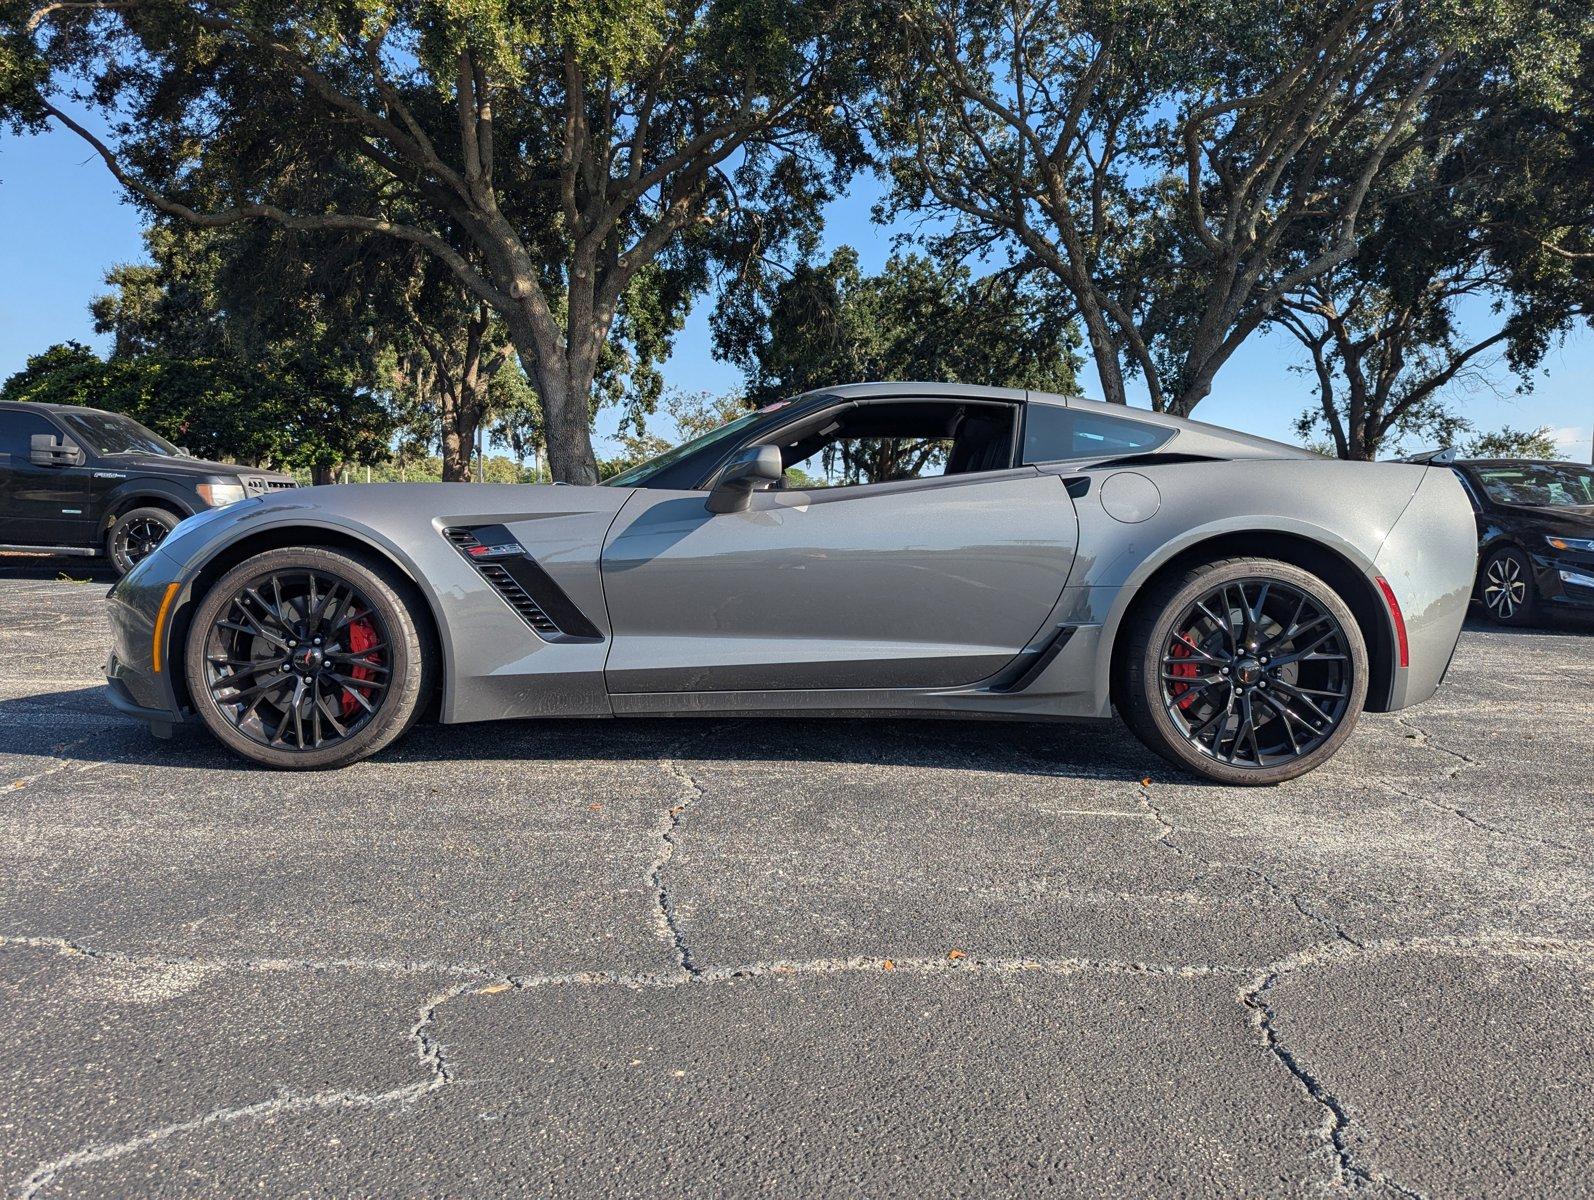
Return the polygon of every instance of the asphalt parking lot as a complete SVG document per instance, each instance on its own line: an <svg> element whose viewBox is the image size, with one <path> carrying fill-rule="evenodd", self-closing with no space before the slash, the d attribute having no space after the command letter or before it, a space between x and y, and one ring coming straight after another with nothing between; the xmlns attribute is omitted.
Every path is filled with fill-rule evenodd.
<svg viewBox="0 0 1594 1200"><path fill-rule="evenodd" d="M336 774L288 776L244 767L196 733L159 743L101 699L105 582L58 582L54 567L0 565L0 1005L0 1181L12 1196L170 1194L907 1195L1586 1195L1594 1191L1594 632L1579 627L1509 634L1470 626L1441 695L1407 714L1369 717L1328 768L1269 792L1212 787L1164 768L1119 728L951 723L776 721L530 723L417 730L393 752Z"/></svg>

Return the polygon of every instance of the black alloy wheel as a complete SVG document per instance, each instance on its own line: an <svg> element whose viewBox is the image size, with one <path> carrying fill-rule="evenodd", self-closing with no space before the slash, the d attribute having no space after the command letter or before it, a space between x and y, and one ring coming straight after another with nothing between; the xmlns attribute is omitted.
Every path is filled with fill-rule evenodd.
<svg viewBox="0 0 1594 1200"><path fill-rule="evenodd" d="M1359 715L1365 698L1368 662L1360 630L1345 604L1324 581L1292 565L1264 560L1240 560L1198 568L1163 592L1161 608L1141 613L1135 669L1139 703L1126 705L1129 723L1154 749L1208 777L1227 783L1275 783L1310 770L1335 752Z"/></svg>
<svg viewBox="0 0 1594 1200"><path fill-rule="evenodd" d="M418 713L427 653L398 583L374 564L324 550L280 550L247 561L221 579L198 606L189 635L186 671L191 693L202 718L223 742L254 760L288 768L338 766L370 755L402 733Z"/></svg>
<svg viewBox="0 0 1594 1200"><path fill-rule="evenodd" d="M107 554L119 575L125 574L155 551L180 520L177 516L162 509L146 507L132 510L119 517L112 525L107 536Z"/></svg>
<svg viewBox="0 0 1594 1200"><path fill-rule="evenodd" d="M388 631L368 599L351 584L310 569L286 569L258 576L237 589L212 626L206 646L206 679L210 693L238 730L263 746L314 750L354 735L378 710L388 686Z"/></svg>
<svg viewBox="0 0 1594 1200"><path fill-rule="evenodd" d="M1163 704L1185 737L1202 751L1229 765L1263 767L1312 752L1330 736L1347 710L1350 693L1348 648L1343 628L1323 606L1305 592L1276 580L1238 580L1218 586L1190 604L1176 621L1162 661Z"/></svg>
<svg viewBox="0 0 1594 1200"><path fill-rule="evenodd" d="M1531 567L1525 556L1514 547L1504 547L1494 552L1486 561L1481 573L1479 595L1490 618L1499 624L1518 625L1530 623L1535 616L1536 598Z"/></svg>

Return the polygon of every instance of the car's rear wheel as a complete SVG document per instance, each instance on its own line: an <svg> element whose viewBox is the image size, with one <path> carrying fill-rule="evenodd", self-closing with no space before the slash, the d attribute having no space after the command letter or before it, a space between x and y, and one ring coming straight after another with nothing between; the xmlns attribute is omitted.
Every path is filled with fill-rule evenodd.
<svg viewBox="0 0 1594 1200"><path fill-rule="evenodd" d="M1308 772L1333 755L1351 732L1365 702L1368 666L1365 644L1354 617L1338 594L1323 579L1291 564L1269 559L1233 559L1199 565L1159 584L1141 601L1132 617L1120 695L1122 711L1129 726L1146 745L1173 762L1223 784L1271 785Z"/></svg>
<svg viewBox="0 0 1594 1200"><path fill-rule="evenodd" d="M124 575L153 552L180 521L178 516L164 509L153 507L140 507L121 514L107 531L105 549L108 557L118 576Z"/></svg>
<svg viewBox="0 0 1594 1200"><path fill-rule="evenodd" d="M410 610L403 583L387 565L334 550L284 548L263 553L238 564L212 587L195 610L186 644L185 673L193 703L203 721L226 746L255 761L280 768L316 769L342 766L374 754L402 734L417 716L431 685L426 633Z"/></svg>
<svg viewBox="0 0 1594 1200"><path fill-rule="evenodd" d="M1531 565L1525 555L1515 547L1507 546L1497 550L1487 558L1480 573L1479 596L1490 619L1501 624L1516 626L1531 624L1536 616L1537 598Z"/></svg>

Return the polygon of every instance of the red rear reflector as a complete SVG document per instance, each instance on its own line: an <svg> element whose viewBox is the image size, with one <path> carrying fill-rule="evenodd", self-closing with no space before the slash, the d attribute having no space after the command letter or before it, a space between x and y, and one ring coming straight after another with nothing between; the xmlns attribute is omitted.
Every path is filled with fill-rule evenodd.
<svg viewBox="0 0 1594 1200"><path fill-rule="evenodd" d="M1407 631L1402 612L1395 594L1389 582L1383 576L1378 576L1375 581L1381 591L1396 631L1399 661L1400 668L1409 667L1409 648Z"/></svg>

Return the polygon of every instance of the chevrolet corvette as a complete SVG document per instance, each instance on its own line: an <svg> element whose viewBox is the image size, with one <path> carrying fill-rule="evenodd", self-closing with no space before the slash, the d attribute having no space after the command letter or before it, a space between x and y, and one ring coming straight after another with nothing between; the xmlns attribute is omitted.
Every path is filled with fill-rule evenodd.
<svg viewBox="0 0 1594 1200"><path fill-rule="evenodd" d="M597 486L386 484L309 488L253 497L185 520L109 594L113 647L106 669L112 702L161 734L194 719L241 756L278 768L337 768L383 750L425 713L446 724L505 719L650 715L904 715L1095 721L1120 716L1147 747L1189 771L1226 784L1273 784L1315 768L1339 750L1364 710L1393 711L1428 699L1448 669L1473 587L1477 548L1472 511L1454 472L1441 465L1344 462L1190 420L1068 397L950 384L856 384L769 404Z"/></svg>

